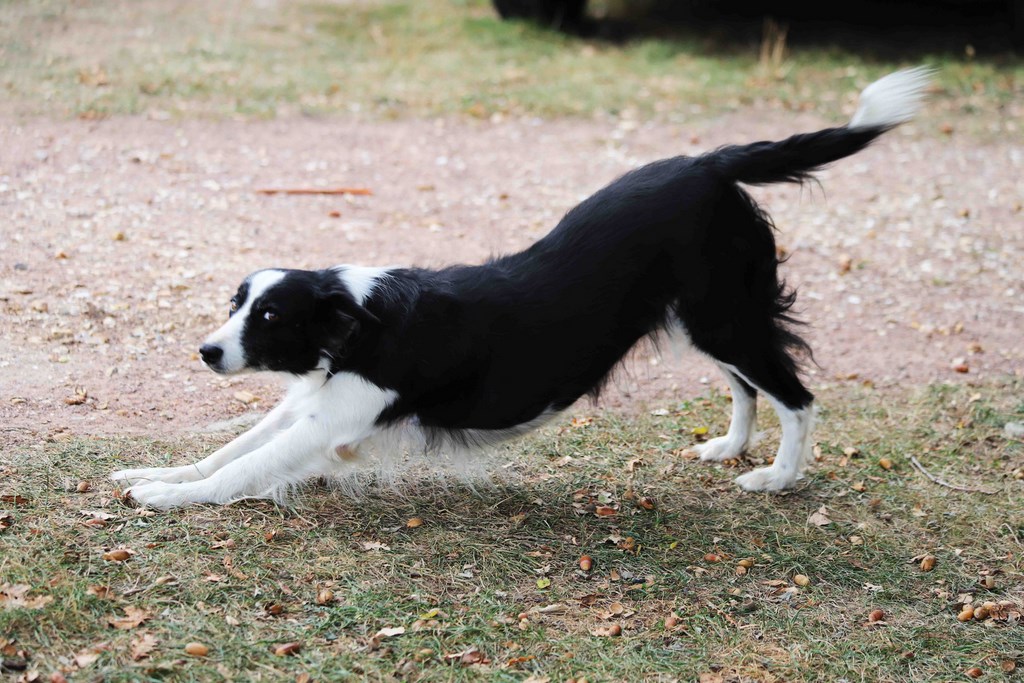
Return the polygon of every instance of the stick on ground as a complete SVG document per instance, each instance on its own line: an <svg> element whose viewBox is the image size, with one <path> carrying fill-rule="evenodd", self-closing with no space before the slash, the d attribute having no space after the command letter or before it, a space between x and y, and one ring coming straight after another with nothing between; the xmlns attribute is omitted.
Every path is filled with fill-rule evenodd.
<svg viewBox="0 0 1024 683"><path fill-rule="evenodd" d="M269 195L280 194L295 195L373 195L372 190L365 188L355 188L341 187L339 188L269 188L257 189L255 193Z"/></svg>
<svg viewBox="0 0 1024 683"><path fill-rule="evenodd" d="M910 460L915 467L931 481L939 485L958 491L972 493L980 493L986 495L994 495L998 492L976 488L964 487L951 484L932 474L917 460L915 456L911 455Z"/></svg>

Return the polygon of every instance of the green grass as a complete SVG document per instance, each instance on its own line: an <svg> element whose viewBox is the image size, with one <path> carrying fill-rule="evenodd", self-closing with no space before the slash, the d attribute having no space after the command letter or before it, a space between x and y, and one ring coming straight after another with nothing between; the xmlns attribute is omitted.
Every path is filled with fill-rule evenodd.
<svg viewBox="0 0 1024 683"><path fill-rule="evenodd" d="M718 674L722 680L861 680L962 680L967 669L980 666L984 680L1002 680L1001 664L1024 659L1024 625L957 621L958 595L968 592L978 601L1024 600L1024 447L1001 436L1004 422L1024 419L1020 384L974 388L942 386L892 397L855 385L823 392L819 460L798 490L782 496L741 494L731 482L735 474L772 454L778 427L766 418L767 438L739 468L704 465L686 455L696 427L724 430L728 398L716 395L673 406L668 416L631 419L604 414L586 425L565 421L511 448L515 475L475 492L457 484L425 484L373 492L358 502L314 486L290 510L259 501L146 515L117 502L102 475L127 461L156 463L191 461L217 446L212 441L70 440L8 450L0 486L8 510L10 527L0 533L0 584L27 584L33 597L53 596L48 605L0 610L0 637L29 652L28 666L46 677L58 669L81 680L219 680L231 674L254 680L294 680L304 672L315 679L524 680L532 674L558 680L695 680L700 674ZM995 495L956 492L929 482L910 465L910 454L947 481L993 490ZM142 608L152 618L135 628L120 631L106 625L128 607ZM158 642L147 658L131 661L132 643L147 632ZM445 657L476 647L490 663L452 664ZM291 640L304 643L297 657L274 656L269 648ZM104 561L103 553L119 546L134 551L127 563ZM188 657L182 649L191 640L211 646L209 657ZM100 657L78 671L72 657L94 646ZM103 526L87 527L81 509L111 514ZM808 516L824 504L833 523L820 527L808 523ZM935 570L923 573L911 559L929 552L937 558ZM612 622L623 627L619 638L591 635ZM373 641L380 628L405 627L405 634ZM885 610L885 625L865 625L873 609ZM113 600L91 595L89 586L109 586ZM596 516L595 503L618 507L615 516ZM756 562L745 577L735 573L741 557ZM583 553L595 559L591 573L578 570ZM811 585L793 591L794 575L808 575ZM334 600L319 605L315 597L329 587ZM681 626L667 630L663 620L674 612ZM978 583L988 573L996 578L992 590ZM636 504L644 496L656 502L650 511ZM92 482L91 491L77 493L78 481ZM415 516L425 520L417 529L405 526ZM539 612L555 603L565 611Z"/></svg>
<svg viewBox="0 0 1024 683"><path fill-rule="evenodd" d="M695 32L667 35L643 34L622 46L567 37L520 22L500 22L486 0L434 0L337 3L308 2L254 3L243 1L170 3L157 0L68 3L55 0L21 0L0 4L0 86L6 94L6 109L20 115L101 117L122 114L173 116L253 117L344 114L377 118L434 115L633 116L666 120L688 120L757 107L799 111L810 108L834 112L837 122L851 107L842 105L870 80L903 64L834 47L799 46L781 64L769 67L758 63L758 46ZM1007 55L969 61L960 55L923 53L907 57L910 63L929 62L939 67L939 106L929 107L935 118L969 115L977 128L1013 114L1024 89L1024 63Z"/></svg>

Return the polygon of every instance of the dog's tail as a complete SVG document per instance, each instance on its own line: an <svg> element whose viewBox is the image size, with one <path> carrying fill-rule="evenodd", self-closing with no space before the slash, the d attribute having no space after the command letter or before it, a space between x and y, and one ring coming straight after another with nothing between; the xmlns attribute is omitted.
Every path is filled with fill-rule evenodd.
<svg viewBox="0 0 1024 683"><path fill-rule="evenodd" d="M826 129L812 133L795 135L784 140L723 147L708 155L708 159L721 174L730 180L752 185L786 182L802 183L827 164L859 152L884 133L909 120L916 114L931 79L932 69L924 66L892 73L869 85L861 93L859 107L846 127Z"/></svg>

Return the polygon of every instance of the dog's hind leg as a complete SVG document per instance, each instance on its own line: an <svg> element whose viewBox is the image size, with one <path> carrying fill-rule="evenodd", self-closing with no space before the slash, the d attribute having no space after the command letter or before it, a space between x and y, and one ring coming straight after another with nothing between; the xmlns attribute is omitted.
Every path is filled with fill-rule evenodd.
<svg viewBox="0 0 1024 683"><path fill-rule="evenodd" d="M813 396L801 383L790 360L786 358L768 359L761 357L746 363L744 368L730 367L744 381L766 395L779 417L782 429L781 441L775 460L772 465L754 470L737 478L737 485L748 491L776 491L788 488L801 478L804 465L809 461L812 444L811 437L814 417Z"/></svg>
<svg viewBox="0 0 1024 683"><path fill-rule="evenodd" d="M732 398L732 416L727 434L697 445L695 449L702 461L722 461L738 457L751 445L756 425L756 390L730 369L719 364L730 387Z"/></svg>

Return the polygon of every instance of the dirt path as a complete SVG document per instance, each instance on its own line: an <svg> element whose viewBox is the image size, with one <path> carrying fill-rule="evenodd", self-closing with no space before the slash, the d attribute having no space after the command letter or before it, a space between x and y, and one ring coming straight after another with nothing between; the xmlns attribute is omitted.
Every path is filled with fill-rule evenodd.
<svg viewBox="0 0 1024 683"><path fill-rule="evenodd" d="M126 120L0 123L0 422L5 443L60 433L182 433L246 412L266 409L280 390L271 377L220 378L202 368L195 353L199 341L226 316L229 296L245 273L266 266L319 267L338 263L439 265L519 249L545 233L570 206L629 168L673 153L697 153L721 144L782 136L820 127L814 115L746 115L690 128L591 122L507 122L415 121L370 123L299 120L252 123ZM780 242L792 254L784 273L801 291L798 306L813 324L808 333L821 367L812 373L811 385L870 380L881 390L910 383L986 381L1024 373L1024 148L1020 141L990 145L908 126L822 175L822 189L779 186L756 191L781 227ZM618 377L604 404L632 409L692 396L722 384L708 362L691 355L654 360L641 353ZM373 188L373 197L261 197L253 189L267 186L310 187L351 184Z"/></svg>

